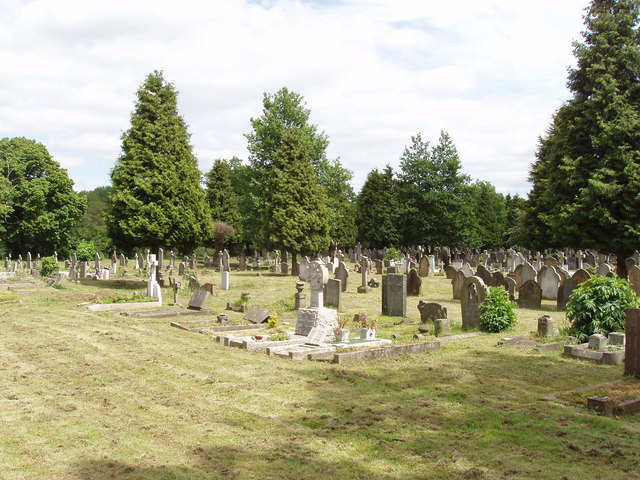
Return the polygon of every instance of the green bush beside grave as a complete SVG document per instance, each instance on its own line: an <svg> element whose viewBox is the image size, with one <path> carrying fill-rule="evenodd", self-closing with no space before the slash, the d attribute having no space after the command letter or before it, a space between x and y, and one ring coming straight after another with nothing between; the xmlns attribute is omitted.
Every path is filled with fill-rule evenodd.
<svg viewBox="0 0 640 480"><path fill-rule="evenodd" d="M484 331L494 333L509 329L515 326L517 318L514 311L515 303L509 300L508 292L503 287L489 287L487 293L485 300L481 303L480 328Z"/></svg>

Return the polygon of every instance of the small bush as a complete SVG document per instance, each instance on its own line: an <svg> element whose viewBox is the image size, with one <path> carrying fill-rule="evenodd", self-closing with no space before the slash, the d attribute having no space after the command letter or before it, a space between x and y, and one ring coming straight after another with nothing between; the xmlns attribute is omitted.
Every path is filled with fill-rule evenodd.
<svg viewBox="0 0 640 480"><path fill-rule="evenodd" d="M60 268L54 256L45 257L41 258L40 263L40 267L39 274L44 277L50 276Z"/></svg>
<svg viewBox="0 0 640 480"><path fill-rule="evenodd" d="M480 329L484 331L494 333L503 331L514 327L516 323L517 317L514 311L515 303L509 300L508 292L503 287L489 287L486 298L482 303L480 307L481 311L480 320Z"/></svg>
<svg viewBox="0 0 640 480"><path fill-rule="evenodd" d="M267 338L271 341L280 341L289 340L290 338L290 336L286 333L278 333L276 334L271 335Z"/></svg>
<svg viewBox="0 0 640 480"><path fill-rule="evenodd" d="M97 251L97 247L95 245L92 241L86 241L82 240L79 244L76 249L76 257L79 262L87 261L91 261L95 259L95 255Z"/></svg>
<svg viewBox="0 0 640 480"><path fill-rule="evenodd" d="M401 252L395 248L394 247L390 247L387 251L385 258L385 260L390 260L399 261L402 257L403 256Z"/></svg>
<svg viewBox="0 0 640 480"><path fill-rule="evenodd" d="M278 316L274 315L272 315L268 318L268 322L269 328L276 328L278 325Z"/></svg>
<svg viewBox="0 0 640 480"><path fill-rule="evenodd" d="M585 342L589 336L596 333L606 335L611 332L624 330L626 318L625 314L626 308L638 307L638 298L626 280L615 277L595 276L579 285L572 293L567 306L567 316L571 324L567 333L576 337Z"/></svg>

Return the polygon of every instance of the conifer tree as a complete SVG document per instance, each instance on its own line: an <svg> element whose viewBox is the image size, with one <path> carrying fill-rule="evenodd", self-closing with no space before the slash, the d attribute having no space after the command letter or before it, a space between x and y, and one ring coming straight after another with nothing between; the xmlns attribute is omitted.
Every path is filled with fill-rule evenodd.
<svg viewBox="0 0 640 480"><path fill-rule="evenodd" d="M531 170L532 189L527 216L534 227L532 243L539 245L547 238L548 245L578 248L593 248L605 253L615 253L618 259L618 276L626 276L625 260L640 244L640 123L640 35L638 31L639 2L635 0L592 0L585 16L584 42L573 45L578 67L570 69L568 85L574 96L555 113L552 126L546 136L541 139L536 161Z"/></svg>
<svg viewBox="0 0 640 480"><path fill-rule="evenodd" d="M362 245L369 248L379 248L397 246L400 240L400 236L397 226L397 187L392 168L388 164L381 173L377 168L370 171L357 199L357 216L358 238Z"/></svg>
<svg viewBox="0 0 640 480"><path fill-rule="evenodd" d="M233 244L233 238L240 235L239 229L241 225L241 221L240 212L238 208L238 198L233 187L232 180L232 168L229 162L221 159L216 159L211 169L205 174L206 196L210 214L215 226L221 222L233 228L235 234L230 238ZM219 236L214 231L214 235L217 239Z"/></svg>
<svg viewBox="0 0 640 480"><path fill-rule="evenodd" d="M109 233L116 247L128 251L138 247L148 247L154 250L160 247L170 247L188 254L211 234L211 223L196 159L192 152L187 126L178 112L176 91L173 84L165 81L162 72L154 71L146 79L138 91L136 104L131 116L131 126L122 136L122 153L111 173L113 190L106 219Z"/></svg>

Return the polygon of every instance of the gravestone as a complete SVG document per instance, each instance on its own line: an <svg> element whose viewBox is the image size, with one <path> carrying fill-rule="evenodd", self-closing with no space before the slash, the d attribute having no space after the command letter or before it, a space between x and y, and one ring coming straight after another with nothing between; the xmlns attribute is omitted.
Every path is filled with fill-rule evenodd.
<svg viewBox="0 0 640 480"><path fill-rule="evenodd" d="M428 276L432 277L435 276L435 256L433 255L428 255L427 258L428 258L429 266Z"/></svg>
<svg viewBox="0 0 640 480"><path fill-rule="evenodd" d="M523 264L520 264L514 269L513 276L516 286L516 288L520 288L523 284L522 277Z"/></svg>
<svg viewBox="0 0 640 480"><path fill-rule="evenodd" d="M529 262L525 262L522 264L522 268L520 276L522 284L521 283L520 287L524 285L527 281L531 280L535 281L537 277L537 273L533 266ZM516 280L516 284L518 288L518 286Z"/></svg>
<svg viewBox="0 0 640 480"><path fill-rule="evenodd" d="M310 273L311 263L308 257L306 255L302 260L299 265L299 277L301 281L307 282L309 281L309 277Z"/></svg>
<svg viewBox="0 0 640 480"><path fill-rule="evenodd" d="M305 340L305 344L315 346L319 346L325 343L327 337L331 334L332 330L325 327L314 326L307 335L307 337Z"/></svg>
<svg viewBox="0 0 640 480"><path fill-rule="evenodd" d="M311 288L310 304L310 308L300 308L298 311L295 335L307 335L313 327L317 327L333 329L338 326L337 315L337 311L332 309L324 308L324 285L329 281L329 274L328 270L322 261L317 260L310 263L308 280Z"/></svg>
<svg viewBox="0 0 640 480"><path fill-rule="evenodd" d="M487 288L481 278L476 276L472 276L465 279L462 287L461 296L462 328L466 330L477 328L480 323L480 306L486 297Z"/></svg>
<svg viewBox="0 0 640 480"><path fill-rule="evenodd" d="M101 261L100 256L98 252L96 252L95 255L94 259L95 261L94 268L96 272L100 272L101 270Z"/></svg>
<svg viewBox="0 0 640 480"><path fill-rule="evenodd" d="M562 310L566 309L566 306L569 300L571 293L577 288L578 284L574 278L570 277L563 282L560 286L558 290L557 303L557 309Z"/></svg>
<svg viewBox="0 0 640 480"><path fill-rule="evenodd" d="M435 302L425 302L420 300L417 307L420 313L421 319L421 323L427 323L431 321L435 321L437 319L444 319L448 318L448 309L444 306L439 303Z"/></svg>
<svg viewBox="0 0 640 480"><path fill-rule="evenodd" d="M542 269L540 273L538 282L542 290L542 298L549 300L557 300L558 294L558 290L560 282L560 275L558 274L553 266L547 266Z"/></svg>
<svg viewBox="0 0 640 480"><path fill-rule="evenodd" d="M362 284L358 287L357 292L360 293L366 293L372 290L368 283L368 272L371 265L370 261L364 254L361 258L360 265L362 280Z"/></svg>
<svg viewBox="0 0 640 480"><path fill-rule="evenodd" d="M608 346L608 339L605 335L599 334L594 334L589 336L588 343L588 348L592 350L606 350Z"/></svg>
<svg viewBox="0 0 640 480"><path fill-rule="evenodd" d="M193 292L188 304L188 309L195 310L202 310L203 307L210 294L209 291L203 290L197 290Z"/></svg>
<svg viewBox="0 0 640 480"><path fill-rule="evenodd" d="M434 335L437 337L447 334L451 332L451 326L449 318L439 318L434 320Z"/></svg>
<svg viewBox="0 0 640 480"><path fill-rule="evenodd" d="M538 318L537 331L537 337L552 337L557 335L558 331L554 324L553 319L548 315L543 315Z"/></svg>
<svg viewBox="0 0 640 480"><path fill-rule="evenodd" d="M516 287L516 283L514 279L510 277L504 277L502 286L506 289L509 295L509 298L513 301L515 298Z"/></svg>
<svg viewBox="0 0 640 480"><path fill-rule="evenodd" d="M349 276L348 269L344 261L340 261L338 266L334 272L334 278L341 280L341 291L343 292L347 290L347 284Z"/></svg>
<svg viewBox="0 0 640 480"><path fill-rule="evenodd" d="M504 287L504 278L505 278L502 272L494 272L491 277L491 281L490 285L493 286L499 286Z"/></svg>
<svg viewBox="0 0 640 480"><path fill-rule="evenodd" d="M422 280L415 269L411 269L407 276L407 296L419 296L421 291L421 284Z"/></svg>
<svg viewBox="0 0 640 480"><path fill-rule="evenodd" d="M228 251L225 248L222 253L222 268L224 272L230 272L230 268L229 255Z"/></svg>
<svg viewBox="0 0 640 480"><path fill-rule="evenodd" d="M222 270L221 275L221 290L229 290L230 286L230 272L228 271Z"/></svg>
<svg viewBox="0 0 640 480"><path fill-rule="evenodd" d="M452 266L450 265L445 265L444 270L445 274L447 279L453 279L454 276L457 270Z"/></svg>
<svg viewBox="0 0 640 480"><path fill-rule="evenodd" d="M406 317L406 293L407 277L402 274L390 274L382 276L382 315Z"/></svg>
<svg viewBox="0 0 640 480"><path fill-rule="evenodd" d="M245 252L241 252L238 258L239 266L239 271L246 271L246 257L244 253Z"/></svg>
<svg viewBox="0 0 640 480"><path fill-rule="evenodd" d="M598 266L597 271L597 275L602 276L609 276L614 273L613 272L612 268L609 264L605 263L602 263Z"/></svg>
<svg viewBox="0 0 640 480"><path fill-rule="evenodd" d="M149 280L147 286L147 297L156 298L162 304L162 294L160 286L157 280L157 266L158 264L155 255L150 255L150 260L149 265L150 269L149 276Z"/></svg>
<svg viewBox="0 0 640 480"><path fill-rule="evenodd" d="M179 264L179 268L178 272L179 276L183 276L185 272L185 264L186 263L182 262Z"/></svg>
<svg viewBox="0 0 640 480"><path fill-rule="evenodd" d="M632 265L628 270L628 278L632 288L638 297L640 295L640 268L636 265Z"/></svg>
<svg viewBox="0 0 640 480"><path fill-rule="evenodd" d="M540 308L542 299L542 290L535 280L528 280L519 290L518 301L518 305L523 308Z"/></svg>
<svg viewBox="0 0 640 480"><path fill-rule="evenodd" d="M493 284L492 274L487 270L487 268L482 265L478 265L475 276L477 276L481 278L487 287L488 286L492 286Z"/></svg>
<svg viewBox="0 0 640 480"><path fill-rule="evenodd" d="M462 286L463 286L466 277L462 270L457 270L452 280L453 299L461 299Z"/></svg>
<svg viewBox="0 0 640 480"><path fill-rule="evenodd" d="M330 306L334 307L338 310L340 310L341 294L341 280L337 279L328 279L328 280L325 286L325 291L324 306Z"/></svg>
<svg viewBox="0 0 640 480"><path fill-rule="evenodd" d="M164 253L162 248L158 248L157 258L158 264L157 266L159 270L162 270L164 267ZM114 254L114 263L115 261L115 252Z"/></svg>
<svg viewBox="0 0 640 480"><path fill-rule="evenodd" d="M626 312L625 341L625 363L624 374L640 378L640 308L629 308Z"/></svg>
<svg viewBox="0 0 640 480"><path fill-rule="evenodd" d="M127 263L125 255L122 252L119 257L120 266L125 268L128 266Z"/></svg>
<svg viewBox="0 0 640 480"><path fill-rule="evenodd" d="M587 280L591 278L591 274L585 270L583 269L579 269L573 274L572 278L576 280L577 284L579 285Z"/></svg>
<svg viewBox="0 0 640 480"><path fill-rule="evenodd" d="M464 274L465 278L466 278L474 276L474 272L469 263L465 261L460 269L460 271Z"/></svg>
<svg viewBox="0 0 640 480"><path fill-rule="evenodd" d="M271 315L269 311L256 307L254 307L246 314L244 318L249 321L255 324L259 324L267 322Z"/></svg>

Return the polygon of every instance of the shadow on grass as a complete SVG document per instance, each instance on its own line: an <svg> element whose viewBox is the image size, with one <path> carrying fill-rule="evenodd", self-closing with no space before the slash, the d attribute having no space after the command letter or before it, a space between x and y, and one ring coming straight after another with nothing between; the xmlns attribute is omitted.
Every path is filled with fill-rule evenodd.
<svg viewBox="0 0 640 480"><path fill-rule="evenodd" d="M120 289L135 290L143 288L146 288L147 282L139 280L128 280L120 279L106 280L83 279L79 280L80 284L86 286L99 287L103 289Z"/></svg>

